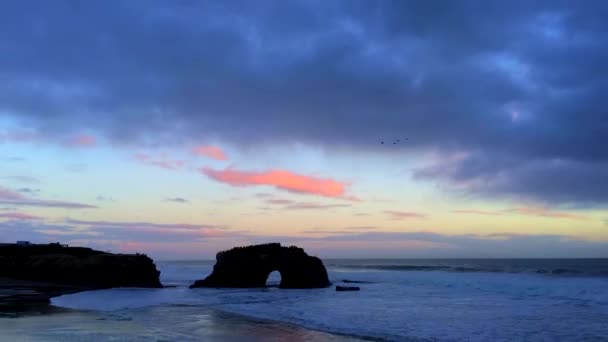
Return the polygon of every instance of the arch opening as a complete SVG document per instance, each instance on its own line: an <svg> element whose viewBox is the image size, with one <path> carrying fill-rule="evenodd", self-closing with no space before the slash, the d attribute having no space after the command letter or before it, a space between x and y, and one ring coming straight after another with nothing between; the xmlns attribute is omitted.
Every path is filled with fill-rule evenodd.
<svg viewBox="0 0 608 342"><path fill-rule="evenodd" d="M282 278L281 273L277 270L270 272L266 280L266 287L279 287L282 280Z"/></svg>

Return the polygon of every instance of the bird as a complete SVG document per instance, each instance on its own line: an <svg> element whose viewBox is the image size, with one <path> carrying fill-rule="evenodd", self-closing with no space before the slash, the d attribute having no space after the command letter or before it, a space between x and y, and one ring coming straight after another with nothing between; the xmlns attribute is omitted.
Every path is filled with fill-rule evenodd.
<svg viewBox="0 0 608 342"><path fill-rule="evenodd" d="M384 144L384 141L379 142L382 144Z"/></svg>

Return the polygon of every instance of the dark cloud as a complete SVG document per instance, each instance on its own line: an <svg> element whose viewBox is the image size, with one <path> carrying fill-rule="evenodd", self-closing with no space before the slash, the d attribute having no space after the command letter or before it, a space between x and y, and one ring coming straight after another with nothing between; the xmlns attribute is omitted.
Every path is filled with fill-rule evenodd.
<svg viewBox="0 0 608 342"><path fill-rule="evenodd" d="M17 191L23 193L27 194L31 196L33 196L37 195L40 191L40 189L28 188L29 187L25 187L17 189Z"/></svg>
<svg viewBox="0 0 608 342"><path fill-rule="evenodd" d="M469 1L447 2L409 1L277 1L183 2L140 1L80 3L72 1L15 1L3 1L0 12L0 75L0 109L34 130L51 134L73 134L93 130L116 143L181 143L218 138L243 146L290 141L393 153L411 151L468 152L468 160L446 162L444 166L455 171L418 170L416 177L448 183L464 180L478 184L473 192L485 196L507 195L561 203L608 204L608 188L599 183L608 169L608 149L604 148L608 126L607 69L608 46L604 42L607 29L608 4L604 1ZM390 151L376 143L380 137L410 137Z"/></svg>

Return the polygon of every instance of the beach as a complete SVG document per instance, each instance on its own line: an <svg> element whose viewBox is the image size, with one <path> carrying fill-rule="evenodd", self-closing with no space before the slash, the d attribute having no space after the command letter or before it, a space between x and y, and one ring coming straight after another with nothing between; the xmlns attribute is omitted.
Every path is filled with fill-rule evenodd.
<svg viewBox="0 0 608 342"><path fill-rule="evenodd" d="M198 340L221 341L342 341L365 340L408 341L510 341L516 340L539 341L604 341L608 335L608 295L607 259L583 260L401 260L325 260L333 284L343 284L345 280L361 281L358 292L336 292L333 287L323 289L289 290L274 287L280 279L279 273L272 273L268 281L271 287L256 289L189 289L188 285L194 280L211 272L213 261L160 261L161 279L166 289L113 289L81 292L52 298L51 303L60 311L42 314L30 314L14 318L0 318L0 330L5 338L14 341L88 341L92 340L127 341L194 341Z"/></svg>

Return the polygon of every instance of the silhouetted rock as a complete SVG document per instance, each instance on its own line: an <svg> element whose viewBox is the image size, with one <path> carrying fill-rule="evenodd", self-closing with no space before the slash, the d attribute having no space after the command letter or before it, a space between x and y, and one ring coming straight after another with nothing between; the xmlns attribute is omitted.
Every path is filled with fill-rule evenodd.
<svg viewBox="0 0 608 342"><path fill-rule="evenodd" d="M74 286L89 289L99 289L117 287L137 287L158 288L162 287L159 278L160 273L150 257L142 254L113 254L80 247L68 247L57 244L33 245L23 246L8 244L0 246L0 277Z"/></svg>
<svg viewBox="0 0 608 342"><path fill-rule="evenodd" d="M190 288L205 287L229 287L242 288L265 287L269 274L274 271L279 271L281 275L280 288L321 288L330 286L327 272L322 262L319 258L307 255L303 249L294 246L288 247L283 247L278 243L265 244L242 247L237 247L230 250L217 253L216 262L212 274L203 280L196 281Z"/></svg>
<svg viewBox="0 0 608 342"><path fill-rule="evenodd" d="M360 289L359 287L343 286L336 286L336 291L359 291Z"/></svg>

